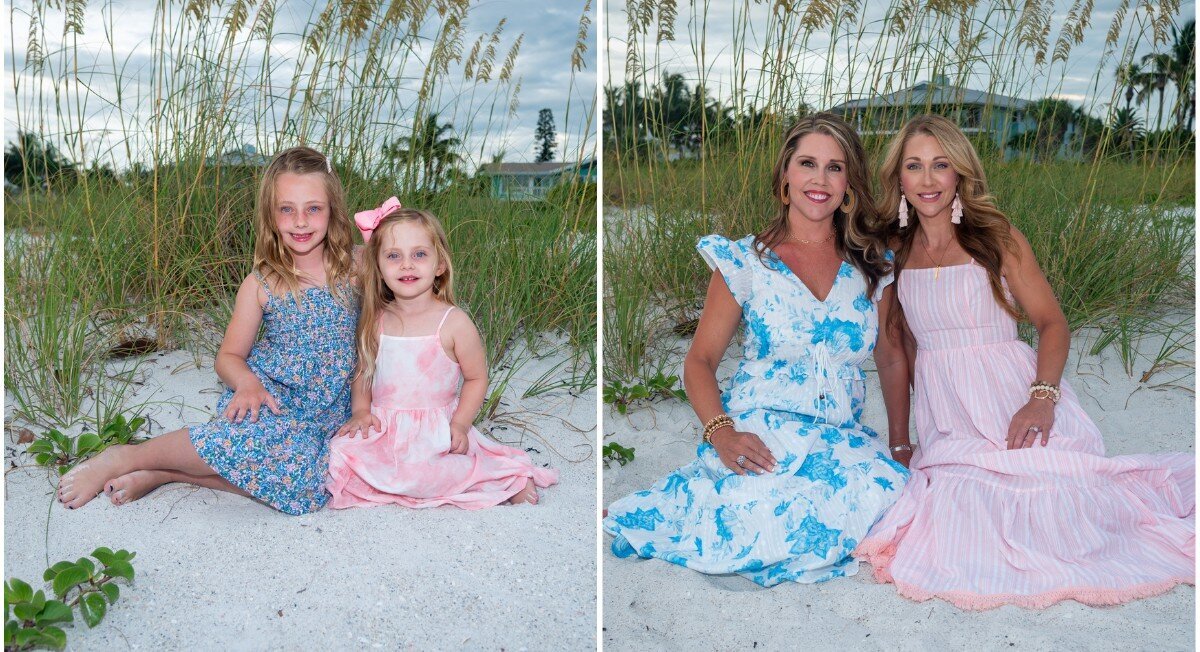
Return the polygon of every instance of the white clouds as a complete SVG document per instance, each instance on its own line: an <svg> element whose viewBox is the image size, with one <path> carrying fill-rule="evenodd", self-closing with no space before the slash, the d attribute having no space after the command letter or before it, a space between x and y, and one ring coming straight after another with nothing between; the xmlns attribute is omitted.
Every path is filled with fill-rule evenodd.
<svg viewBox="0 0 1200 652"><path fill-rule="evenodd" d="M570 61L585 0L556 0L535 5L513 0L493 0L472 6L466 21L465 50L479 34L489 34L502 18L507 18L490 84L477 85L462 79L461 68L446 75L437 91L438 105L431 109L453 121L471 162L486 161L500 147L508 148L511 160L532 159L532 153L518 158L517 151L532 151L531 135L528 147L516 145L532 132L539 108L551 108L564 135L560 140L574 150L561 154L574 157L580 147L589 151L594 147L593 124L586 119L595 104L595 19L589 36L588 67L572 74ZM147 100L134 107L132 98L152 99L154 4L139 2L104 2L87 6L84 34L78 37L78 51L86 87L66 84L63 67L52 57L40 81L25 70L24 42L18 38L15 55L20 97L15 96L11 83L5 89L5 140L10 143L16 137L18 110L27 129L40 100L44 116L55 116L54 88L81 88L84 135L90 152L111 151L118 164L125 164L120 124L141 125L141 133L150 122L152 108ZM325 3L292 0L277 8L272 31L270 83L263 89L253 88L262 73L253 67L264 49L261 41L251 41L245 52L238 50L245 87L238 89L243 108L235 113L231 132L253 131L253 125L272 125L282 123L284 99L288 94L304 34ZM424 37L411 51L402 81L395 82L407 99L379 107L378 122L396 125L396 136L413 120L409 112L423 75L429 40L441 21L432 13ZM516 116L508 116L508 93L495 82L505 55L519 34L525 37L512 76L522 82ZM52 53L61 49L62 11L48 11L46 23L47 49ZM29 6L15 8L11 34L24 35L29 31ZM78 126L79 116L71 116L66 126L48 125L48 131L55 134ZM255 121L250 115L265 107L267 119ZM118 112L118 78L126 102ZM5 58L7 74L14 75L12 59ZM63 104L70 112L76 111L74 102ZM44 90L40 98L35 89L38 85ZM244 136L252 143L253 133Z"/></svg>
<svg viewBox="0 0 1200 652"><path fill-rule="evenodd" d="M979 59L958 62L958 53L947 50L956 41L940 38L934 33L905 33L908 49L895 53L896 38L881 43L878 32L891 3L865 3L863 32L839 36L831 52L829 31L810 34L806 43L779 42L780 23L769 3L746 3L739 0L711 0L682 9L676 20L675 42L638 44L638 53L650 51L651 60L641 62L650 81L657 81L663 72L682 73L691 85L703 78L710 95L728 99L742 91L761 105L766 97L789 94L821 109L877 89L898 89L932 77L935 71L915 63L935 61L946 67L941 72L954 80L960 74L968 86L1025 98L1069 96L1096 115L1103 114L1114 97L1115 56L1100 66L1105 37L1118 0L1098 0L1083 42L1074 47L1068 61L1036 67L1030 56L1001 61L987 59L997 43L984 40ZM604 36L608 49L606 84L620 85L625 76L628 49L625 3L609 2L606 17L609 25ZM773 89L766 78L772 61L782 61L787 77L798 82L801 88ZM1061 0L1050 33L1051 50L1070 3ZM1195 1L1181 2L1178 23L1195 16ZM1143 37L1135 54L1139 57L1153 49ZM976 12L976 20L984 21L984 12L996 9L984 2ZM780 48L793 48L786 57L777 55ZM946 23L945 27L952 36L957 25ZM704 47L703 61L697 62L701 43ZM1170 92L1165 101L1174 102ZM1127 26L1135 23L1131 15Z"/></svg>

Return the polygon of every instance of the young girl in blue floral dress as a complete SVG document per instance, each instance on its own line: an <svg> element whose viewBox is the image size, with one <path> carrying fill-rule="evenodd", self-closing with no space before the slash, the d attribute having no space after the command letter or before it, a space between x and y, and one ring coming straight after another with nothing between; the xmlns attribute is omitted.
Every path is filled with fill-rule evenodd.
<svg viewBox="0 0 1200 652"><path fill-rule="evenodd" d="M173 431L137 445L114 446L61 477L57 497L69 509L80 508L103 490L117 506L134 500L167 482L183 482L252 497L288 514L304 514L321 508L329 498L324 486L330 436L350 415L350 377L356 363L354 339L358 313L357 298L350 282L352 266L352 232L342 187L326 156L310 148L300 147L281 152L264 173L258 196L254 272L241 283L230 322L215 361L216 372L227 388L217 405L217 416L211 423ZM261 325L264 336L255 341Z"/></svg>
<svg viewBox="0 0 1200 652"><path fill-rule="evenodd" d="M808 583L856 573L858 564L849 554L904 486L908 473L873 432L860 423L865 391L863 364L873 350L886 402L891 440L908 442L908 370L898 331L878 328L896 303L883 239L874 234L864 151L852 128L834 115L820 114L803 119L788 133L774 171L773 185L779 202L777 216L763 233L733 241L714 235L702 238L697 247L713 272L699 326L684 364L686 391L705 431L695 459L651 487L614 502L602 526L613 536L612 549L617 556L654 557L709 574L737 573L765 587L788 581ZM745 324L741 364L721 395L714 374L739 324ZM902 446L892 452L902 461L908 460Z"/></svg>

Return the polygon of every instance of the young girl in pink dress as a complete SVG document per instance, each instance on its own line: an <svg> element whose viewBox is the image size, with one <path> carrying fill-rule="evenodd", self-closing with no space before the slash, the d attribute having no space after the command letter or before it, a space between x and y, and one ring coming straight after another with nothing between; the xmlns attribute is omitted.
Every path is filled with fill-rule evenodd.
<svg viewBox="0 0 1200 652"><path fill-rule="evenodd" d="M436 218L427 211L404 209L394 196L377 209L356 214L355 219L367 243L362 255L362 311L358 328L359 366L352 388L352 417L337 432L330 445L328 487L331 508L396 504L417 508L453 505L465 509L478 509L505 503L538 503L537 489L557 483L557 471L536 466L524 452L492 441L471 426L486 397L488 381L484 346L474 323L454 302L452 266L444 230Z"/></svg>
<svg viewBox="0 0 1200 652"><path fill-rule="evenodd" d="M894 216L896 282L903 318L915 339L913 398L919 449L904 443L892 448L913 473L898 500L859 544L854 554L872 563L877 578L894 583L902 595L918 600L939 597L965 609L985 609L1007 604L1038 609L1069 598L1089 605L1110 605L1161 593L1180 583L1194 583L1194 457L1186 453L1143 454L1106 458L1101 434L1061 376L1069 349L1068 324L1025 238L992 203L978 156L959 128L945 118L929 115L912 119L893 140L880 171L885 200L879 214ZM1016 337L1019 307L1039 333L1037 352Z"/></svg>

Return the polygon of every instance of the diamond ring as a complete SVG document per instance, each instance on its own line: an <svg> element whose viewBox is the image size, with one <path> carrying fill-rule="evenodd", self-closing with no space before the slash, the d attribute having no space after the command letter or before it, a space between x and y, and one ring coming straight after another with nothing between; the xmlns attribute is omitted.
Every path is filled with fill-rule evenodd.
<svg viewBox="0 0 1200 652"><path fill-rule="evenodd" d="M744 466L744 464L746 460L747 459L745 455L739 455L737 459L736 458L736 463L740 466Z"/></svg>

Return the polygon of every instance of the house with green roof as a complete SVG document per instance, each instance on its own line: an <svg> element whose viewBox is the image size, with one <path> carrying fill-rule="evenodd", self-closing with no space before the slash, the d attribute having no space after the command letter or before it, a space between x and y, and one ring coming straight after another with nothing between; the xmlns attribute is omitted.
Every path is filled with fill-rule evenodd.
<svg viewBox="0 0 1200 652"><path fill-rule="evenodd" d="M583 182L596 182L597 172L594 158L576 162L510 163L496 163L485 165L481 171L491 177L491 196L496 199L513 200L540 201L545 199L551 188L563 183L571 183L573 179Z"/></svg>
<svg viewBox="0 0 1200 652"><path fill-rule="evenodd" d="M909 118L926 113L935 113L951 119L973 140L987 137L1008 157L1018 153L1007 145L1014 136L1036 129L1038 123L1028 112L1034 101L948 84L943 76L902 90L849 101L830 108L830 112L840 115L853 125L862 136L895 134ZM1072 151L1070 144L1075 131L1073 123L1068 129L1062 145L1062 152Z"/></svg>

